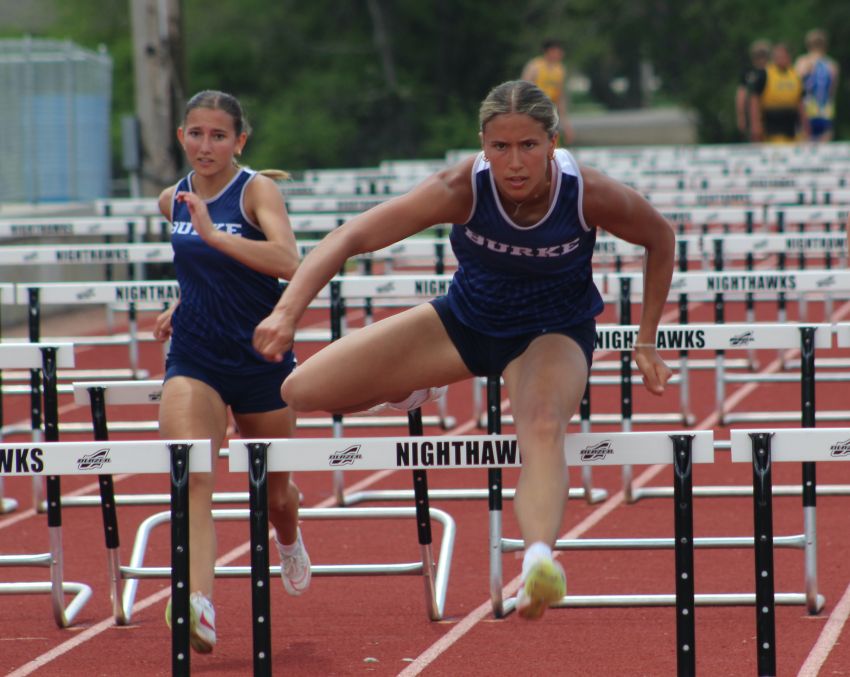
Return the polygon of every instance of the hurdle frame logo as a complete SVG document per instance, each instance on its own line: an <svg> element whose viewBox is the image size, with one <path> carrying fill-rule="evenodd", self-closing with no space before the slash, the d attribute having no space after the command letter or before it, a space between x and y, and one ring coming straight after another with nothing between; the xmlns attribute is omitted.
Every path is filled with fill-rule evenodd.
<svg viewBox="0 0 850 677"><path fill-rule="evenodd" d="M749 330L730 337L729 342L730 345L739 347L748 345L756 340L753 331Z"/></svg>
<svg viewBox="0 0 850 677"><path fill-rule="evenodd" d="M830 446L830 456L835 457L845 457L850 456L850 439L845 440L837 442L831 445Z"/></svg>
<svg viewBox="0 0 850 677"><path fill-rule="evenodd" d="M602 461L609 455L614 453L613 441L609 440L604 440L593 445L588 446L580 450L580 460L584 463L590 463Z"/></svg>
<svg viewBox="0 0 850 677"><path fill-rule="evenodd" d="M80 470L99 470L106 464L110 463L111 461L109 457L109 448L103 448L91 454L85 455L77 459L77 468Z"/></svg>
<svg viewBox="0 0 850 677"><path fill-rule="evenodd" d="M349 465L353 465L357 460L361 460L363 457L360 452L361 446L360 444L354 444L341 451L335 451L330 454L328 458L330 467L336 467Z"/></svg>

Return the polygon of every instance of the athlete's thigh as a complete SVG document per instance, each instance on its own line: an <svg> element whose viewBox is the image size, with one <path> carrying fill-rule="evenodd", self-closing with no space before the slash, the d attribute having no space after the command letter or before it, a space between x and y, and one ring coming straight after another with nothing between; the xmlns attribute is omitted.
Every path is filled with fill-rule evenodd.
<svg viewBox="0 0 850 677"><path fill-rule="evenodd" d="M159 410L160 435L165 438L180 439L211 439L214 450L219 447L224 437L227 423L227 411L226 406L217 391L207 384L199 380L183 376L175 376L167 380L164 385Z"/></svg>
<svg viewBox="0 0 850 677"><path fill-rule="evenodd" d="M259 413L234 413L234 418L238 426L240 437L247 439L260 439L267 440L283 438L292 438L295 434L295 415L293 410L289 407ZM268 473L269 491L273 494L284 490L289 480L290 473Z"/></svg>
<svg viewBox="0 0 850 677"><path fill-rule="evenodd" d="M293 411L289 406L274 410L258 413L234 413L234 418L237 424L240 436L247 439L254 438L288 438L294 436L295 422L295 416Z"/></svg>
<svg viewBox="0 0 850 677"><path fill-rule="evenodd" d="M359 329L330 344L301 364L289 378L298 380L299 388L308 388L332 397L336 393L340 402L348 402L357 391L379 396L450 383L471 376L447 334L439 317L430 304L422 304Z"/></svg>
<svg viewBox="0 0 850 677"><path fill-rule="evenodd" d="M560 418L568 422L577 409L584 391L588 375L588 365L583 351L573 339L565 335L552 333L540 336L530 343L527 349L506 367L503 375L511 402L511 408L518 428L527 420L539 420L541 416Z"/></svg>

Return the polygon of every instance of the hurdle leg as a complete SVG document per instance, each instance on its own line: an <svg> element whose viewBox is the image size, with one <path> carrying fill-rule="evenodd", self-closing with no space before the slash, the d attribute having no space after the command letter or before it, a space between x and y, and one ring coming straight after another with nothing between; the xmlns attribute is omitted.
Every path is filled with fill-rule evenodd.
<svg viewBox="0 0 850 677"><path fill-rule="evenodd" d="M13 511L18 508L18 503L14 499L8 498L4 496L4 489L3 478L0 478L0 514L5 514ZM3 417L2 394L2 371L0 371L0 443L3 439Z"/></svg>
<svg viewBox="0 0 850 677"><path fill-rule="evenodd" d="M64 562L61 525L61 489L59 476L48 476L46 481L47 499L47 517L52 558L51 563L51 585L54 617L59 627L68 627L91 594L90 588L82 584L69 584L64 582ZM55 442L59 440L58 414L57 348L53 347L43 347L42 354L44 432L46 442ZM66 608L64 594L70 585L82 589Z"/></svg>
<svg viewBox="0 0 850 677"><path fill-rule="evenodd" d="M107 553L107 569L113 614L116 624L120 626L129 624L133 608L125 608L122 604L122 583L120 554L119 550L120 544L113 479L111 475L99 475L100 501L105 542ZM109 438L106 417L105 392L103 387L88 387L93 426L94 439L105 441Z"/></svg>
<svg viewBox="0 0 850 677"><path fill-rule="evenodd" d="M500 468L488 469L489 546L490 596L493 613L496 618L503 618L510 610L505 608L502 594L503 583L502 552L503 535L502 524L502 488L502 473ZM501 430L501 386L499 377L488 377L486 381L487 385L487 434L499 434Z"/></svg>
<svg viewBox="0 0 850 677"><path fill-rule="evenodd" d="M447 398L446 392L437 399L436 403L438 411L438 418L441 428L445 430L452 428L456 425L456 419L448 413Z"/></svg>
<svg viewBox="0 0 850 677"><path fill-rule="evenodd" d="M171 464L171 551L172 565L171 569L172 621L172 675L186 677L190 674L189 609L189 557L189 444L170 444Z"/></svg>
<svg viewBox="0 0 850 677"><path fill-rule="evenodd" d="M271 640L269 584L269 540L267 484L267 453L268 443L248 443L249 461L249 498L251 561L252 609L253 663L255 677L261 676L270 677L272 673L271 666Z"/></svg>
<svg viewBox="0 0 850 677"><path fill-rule="evenodd" d="M138 312L134 302L130 302L128 312L128 329L129 337L128 354L131 371L133 379L140 379L140 368L138 328Z"/></svg>
<svg viewBox="0 0 850 677"><path fill-rule="evenodd" d="M581 468L581 491L584 495L584 500L591 504L598 503L608 498L608 492L603 489L593 489L593 469L588 465ZM590 433L590 375L588 375L587 384L584 388L584 394L579 405L579 419L582 433Z"/></svg>
<svg viewBox="0 0 850 677"><path fill-rule="evenodd" d="M773 556L772 489L772 474L770 454L770 435L765 433L750 433L752 442L755 570L757 653L758 675L764 677L776 675L774 575Z"/></svg>
<svg viewBox="0 0 850 677"><path fill-rule="evenodd" d="M444 599L442 592L437 590L436 574L432 549L432 542L431 521L426 470L414 470L413 474L415 505L418 541L420 546L422 561L426 603L430 620L441 620L443 611L437 599ZM421 408L408 412L408 426L410 434L416 436L423 435Z"/></svg>
<svg viewBox="0 0 850 677"><path fill-rule="evenodd" d="M333 493L338 506L346 506L344 473L340 470L335 470L332 474ZM333 414L332 419L332 430L334 439L343 437L343 419L341 414Z"/></svg>
<svg viewBox="0 0 850 677"><path fill-rule="evenodd" d="M816 467L814 462L803 462L802 467L802 496L805 544L804 558L805 570L805 592L807 608L810 614L816 614L822 609L825 602L824 598L818 594L816 518L816 502L817 496ZM814 346L815 328L804 326L801 330L801 396L802 428L814 428L816 424L815 405L815 351Z"/></svg>
<svg viewBox="0 0 850 677"><path fill-rule="evenodd" d="M677 664L679 677L691 677L696 674L695 643L695 613L693 537L693 497L691 448L693 436L685 435L676 435L671 437L674 447L673 451L674 489L674 515L676 590Z"/></svg>
<svg viewBox="0 0 850 677"><path fill-rule="evenodd" d="M725 425L725 415L726 411L725 400L725 354L721 351L717 351L716 357L715 376L715 408L719 425Z"/></svg>

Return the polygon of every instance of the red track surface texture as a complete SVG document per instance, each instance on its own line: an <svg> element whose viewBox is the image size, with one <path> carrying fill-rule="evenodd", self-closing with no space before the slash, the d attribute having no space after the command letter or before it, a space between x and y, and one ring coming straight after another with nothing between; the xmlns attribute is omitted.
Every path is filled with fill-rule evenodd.
<svg viewBox="0 0 850 677"><path fill-rule="evenodd" d="M675 614L673 607L551 609L540 622L524 622L514 614L496 620L490 611L486 500L434 501L457 521L457 532L444 621L428 621L421 577L320 577L302 598L288 597L278 581L273 581L271 621L275 675L493 675L668 676L676 673ZM14 675L113 676L169 675L171 638L163 619L169 588L166 580L141 581L131 626L115 627L111 615L100 513L96 508L67 508L64 513L65 580L89 583L95 592L70 629L56 628L47 594L0 597L0 673ZM850 675L850 630L843 624L850 610L850 535L846 496L819 498L817 511L819 588L826 598L825 610L812 616L801 606L777 607L777 662L779 675ZM561 553L571 594L673 593L675 575L672 551L589 551ZM359 522L306 521L302 528L314 564L416 561L420 556L414 523L378 520ZM608 490L609 499L594 505L571 500L562 530L567 537L671 537L674 529L671 499L646 499L630 505L623 501L619 468L594 469L594 485ZM746 607L696 607L696 648L698 675L756 675L755 609ZM191 655L192 672L201 675L248 675L252 670L249 580L245 579L217 580L215 596L219 644L210 656ZM33 511L30 479L6 480L6 494L20 502L19 510L0 517L0 553L44 552L48 549L46 517ZM712 549L695 553L696 593L753 591L754 559L751 549ZM696 498L695 536L744 536L753 534L751 498ZM739 410L799 409L800 385L751 383L729 388L729 403ZM694 468L695 485L750 485L751 469L745 464L732 464L726 452L717 452L715 464ZM728 431L713 419L713 378L708 371L693 374L693 406L698 428L714 429L716 439L728 439ZM248 523L224 522L218 525L220 563L247 564ZM776 591L803 591L803 552L778 549L775 555ZM449 409L458 421L454 434L479 433L472 415L472 384L460 382L449 389ZM348 489L411 488L409 472L357 472L344 475ZM307 508L334 504L330 473L304 473L296 477ZM774 499L775 534L798 534L803 530L800 497ZM486 488L485 470L431 471L430 487ZM127 563L137 525L148 515L166 507L120 507L122 562ZM77 367L126 367L124 348L77 348ZM168 492L167 476L116 477L116 492ZM635 412L678 409L678 391L674 386L660 401L652 400L635 384ZM838 409L847 404L846 387L822 382L817 387L817 408ZM673 475L669 467L636 467L636 484L670 486ZM592 394L593 411L617 412L618 387L599 386ZM819 465L819 483L850 484L850 463ZM146 563L168 565L168 529L153 534ZM10 396L4 399L7 424L28 419L28 399ZM162 373L161 347L145 343L142 352L143 365L154 377ZM503 557L506 596L515 592L520 562L513 554ZM97 494L93 478L63 478L63 493ZM74 406L65 395L60 401L60 422L89 419L88 409ZM3 569L2 580L46 580L46 569ZM245 476L229 474L222 459L220 490L247 491ZM800 483L800 467L775 466L774 485ZM110 420L154 419L154 409L110 410ZM510 502L505 501L504 536L519 537ZM91 317L71 330L45 327L44 336L93 330ZM388 434L387 429L345 431L351 437ZM775 350L761 357L762 370L776 358ZM515 486L515 471L505 472L505 487ZM315 348L305 344L297 349L302 360ZM330 436L330 431L304 431L305 435ZM436 554L442 532L438 526L434 532ZM676 323L673 307L666 321ZM131 440L132 433L112 437Z"/></svg>

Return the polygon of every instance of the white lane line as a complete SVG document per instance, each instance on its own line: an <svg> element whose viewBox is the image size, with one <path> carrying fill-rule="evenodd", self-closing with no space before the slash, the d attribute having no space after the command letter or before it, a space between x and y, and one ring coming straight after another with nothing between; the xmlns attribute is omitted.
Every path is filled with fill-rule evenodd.
<svg viewBox="0 0 850 677"><path fill-rule="evenodd" d="M841 633L850 613L850 586L848 586L838 604L835 606L817 640L798 673L798 677L817 677L833 648L838 643Z"/></svg>

